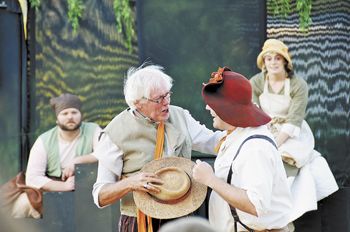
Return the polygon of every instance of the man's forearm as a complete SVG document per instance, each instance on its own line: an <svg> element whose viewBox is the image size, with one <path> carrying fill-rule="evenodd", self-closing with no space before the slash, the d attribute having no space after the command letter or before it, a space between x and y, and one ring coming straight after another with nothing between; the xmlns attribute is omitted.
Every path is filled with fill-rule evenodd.
<svg viewBox="0 0 350 232"><path fill-rule="evenodd" d="M124 196L129 192L131 191L131 189L128 185L127 182L122 180L112 184L107 184L102 187L99 193L99 203L100 207L103 207L111 204L120 199Z"/></svg>
<svg viewBox="0 0 350 232"><path fill-rule="evenodd" d="M257 214L255 206L251 203L245 190L239 188L228 184L224 181L216 177L210 182L210 187L216 192L226 201L233 207L250 214L257 216Z"/></svg>
<svg viewBox="0 0 350 232"><path fill-rule="evenodd" d="M92 163L97 162L97 160L95 156L91 154L93 154L94 153L90 153L90 154L79 156L74 159L74 164Z"/></svg>
<svg viewBox="0 0 350 232"><path fill-rule="evenodd" d="M43 186L42 185L41 190L49 192L57 192L72 191L74 190L74 186L70 185L63 181L51 180L53 181L50 181Z"/></svg>

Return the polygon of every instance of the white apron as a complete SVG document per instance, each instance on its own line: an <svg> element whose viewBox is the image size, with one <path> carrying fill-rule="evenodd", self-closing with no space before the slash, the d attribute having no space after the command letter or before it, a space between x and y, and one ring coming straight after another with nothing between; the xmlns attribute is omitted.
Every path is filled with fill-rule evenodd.
<svg viewBox="0 0 350 232"><path fill-rule="evenodd" d="M286 140L279 148L280 153L287 152L294 160L298 168L302 167L312 159L312 152L315 144L313 134L310 128L305 120L303 120L300 130L299 136L295 136ZM265 81L264 87L264 91L259 98L262 110L268 114L272 118L281 118L285 119L287 116L289 108L291 103L290 92L290 79L286 78L285 84L284 95L274 94L268 92L268 81Z"/></svg>
<svg viewBox="0 0 350 232"><path fill-rule="evenodd" d="M286 152L293 158L296 163L296 166L301 169L296 177L288 177L289 185L290 186L292 195L293 211L291 215L291 221L293 221L308 211L315 210L317 209L317 201L326 197L338 189L335 179L326 161L314 148L315 143L313 134L309 126L305 120L303 120L300 130L299 136L290 137L278 148L281 155ZM279 118L286 119L291 102L290 91L290 79L286 78L284 85L284 95L269 93L268 88L268 82L266 79L264 86L264 91L259 97L260 104L263 111L267 113L272 118Z"/></svg>

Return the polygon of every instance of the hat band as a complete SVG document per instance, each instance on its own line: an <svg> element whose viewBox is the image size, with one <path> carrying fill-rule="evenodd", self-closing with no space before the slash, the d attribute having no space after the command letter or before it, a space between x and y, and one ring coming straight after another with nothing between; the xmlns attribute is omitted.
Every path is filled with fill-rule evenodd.
<svg viewBox="0 0 350 232"><path fill-rule="evenodd" d="M163 200L159 199L152 195L148 193L146 193L150 196L156 201L160 203L172 205L172 204L176 204L182 201L186 198L187 198L190 192L191 188L191 184L190 182L190 186L186 193L180 197L176 199L170 200ZM188 175L187 172L186 174Z"/></svg>

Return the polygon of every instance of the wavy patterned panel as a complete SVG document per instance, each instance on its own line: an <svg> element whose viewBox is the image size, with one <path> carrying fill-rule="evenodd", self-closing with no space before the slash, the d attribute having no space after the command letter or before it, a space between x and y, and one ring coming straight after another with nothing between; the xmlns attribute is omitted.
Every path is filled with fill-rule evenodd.
<svg viewBox="0 0 350 232"><path fill-rule="evenodd" d="M77 35L73 37L71 26L67 19L67 1L57 0L42 1L39 9L36 13L36 29L35 33L36 39L35 102L36 109L32 131L36 132L31 135L32 141L38 135L55 124L55 118L49 105L49 99L64 92L69 92L79 95L83 101L83 112L86 120L95 122L104 127L113 117L117 113L123 110L125 106L123 94L123 79L127 69L138 64L137 48L131 53L127 50L123 36L117 33L113 9L113 1L105 0L92 0L84 1L85 9Z"/></svg>
<svg viewBox="0 0 350 232"><path fill-rule="evenodd" d="M289 47L293 60L296 74L304 78L307 82L309 86L309 101L307 111L307 120L314 132L317 148L328 160L340 184L349 184L350 180L350 150L349 146L350 142L350 102L349 98L350 86L350 1L346 0L316 0L312 2L312 23L308 32L302 32L298 27L299 22L298 15L295 13L284 19L268 15L267 20L267 33L269 38L278 38L284 41ZM295 1L293 1L292 8L295 9Z"/></svg>

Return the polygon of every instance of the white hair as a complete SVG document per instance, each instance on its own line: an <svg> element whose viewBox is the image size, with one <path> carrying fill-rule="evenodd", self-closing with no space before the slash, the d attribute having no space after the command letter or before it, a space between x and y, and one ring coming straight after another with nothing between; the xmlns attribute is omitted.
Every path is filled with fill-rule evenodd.
<svg viewBox="0 0 350 232"><path fill-rule="evenodd" d="M171 77L164 73L164 67L157 65L152 65L146 66L142 65L137 68L133 67L129 68L127 73L127 77L124 83L124 93L126 102L130 108L135 109L135 102L142 99L144 97L149 98L152 91L158 89L163 89L165 88L168 92L171 89L173 80Z"/></svg>

